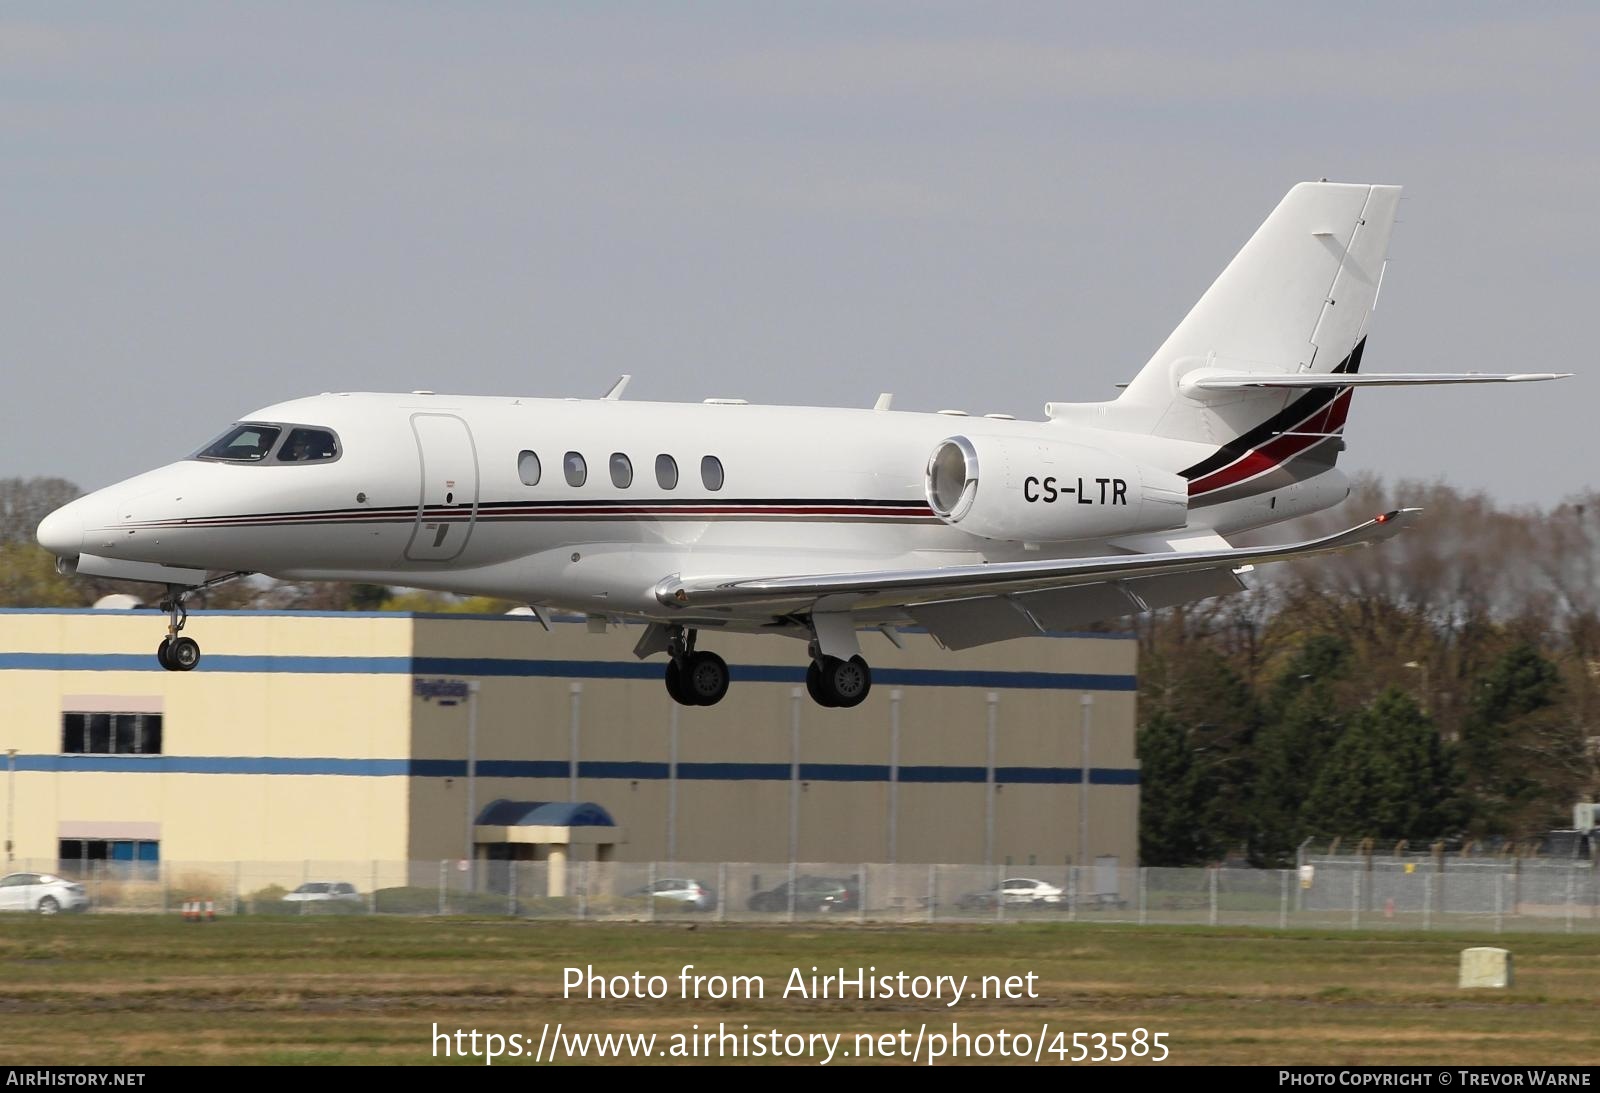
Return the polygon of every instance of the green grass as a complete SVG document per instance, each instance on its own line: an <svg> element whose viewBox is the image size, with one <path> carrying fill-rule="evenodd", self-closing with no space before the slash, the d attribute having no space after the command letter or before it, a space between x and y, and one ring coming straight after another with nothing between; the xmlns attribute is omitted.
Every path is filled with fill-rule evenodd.
<svg viewBox="0 0 1600 1093"><path fill-rule="evenodd" d="M1053 1030L1113 1033L1139 1028L1166 1033L1174 1063L1341 1064L1592 1064L1600 1054L1600 941L1591 936L1256 931L1228 928L1039 924L940 926L597 924L533 921L324 916L233 918L196 926L171 916L93 915L47 919L8 917L0 934L0 1058L15 1064L260 1063L433 1063L432 1026L537 1037L544 1022L563 1022L568 1032L688 1032L693 1023L797 1032L879 1033L918 1028L1032 1032L1048 1021ZM897 999L806 1001L778 997L792 967L970 975L1038 975L1038 998L1009 1001L965 1000L955 1007ZM665 1001L562 998L562 968L591 965L604 974L666 975L673 992ZM1489 942L1513 950L1517 985L1506 991L1459 991L1455 986L1460 949ZM767 997L760 1001L696 1001L677 998L678 972L687 963L704 972L764 976Z"/></svg>

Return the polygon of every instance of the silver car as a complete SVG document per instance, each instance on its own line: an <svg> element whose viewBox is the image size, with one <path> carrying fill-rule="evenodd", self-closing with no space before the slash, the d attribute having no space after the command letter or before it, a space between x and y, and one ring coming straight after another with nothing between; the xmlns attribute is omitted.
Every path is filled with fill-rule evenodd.
<svg viewBox="0 0 1600 1093"><path fill-rule="evenodd" d="M307 882L281 897L284 902L362 902L362 897L353 885L347 882Z"/></svg>
<svg viewBox="0 0 1600 1093"><path fill-rule="evenodd" d="M48 915L64 911L82 911L88 908L90 902L83 886L52 874L20 872L7 875L0 879L0 911L21 911Z"/></svg>
<svg viewBox="0 0 1600 1093"><path fill-rule="evenodd" d="M998 886L979 892L968 893L958 900L958 907L965 910L993 909L1000 901L1009 907L1047 907L1065 904L1065 894L1061 888L1035 878L1014 877L1003 880Z"/></svg>
<svg viewBox="0 0 1600 1093"><path fill-rule="evenodd" d="M653 885L635 890L628 895L637 896L649 896L663 906L676 910L711 911L717 907L717 896L712 888L699 880L691 878L664 878L656 881Z"/></svg>

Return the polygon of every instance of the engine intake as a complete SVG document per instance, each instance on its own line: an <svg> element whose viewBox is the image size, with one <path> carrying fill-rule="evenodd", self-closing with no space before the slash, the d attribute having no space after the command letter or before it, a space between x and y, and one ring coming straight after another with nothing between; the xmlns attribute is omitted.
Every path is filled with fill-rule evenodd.
<svg viewBox="0 0 1600 1093"><path fill-rule="evenodd" d="M1179 528L1187 523L1187 481L1178 474L1144 466L1115 453L1076 444L1026 438L952 436L940 442L929 456L925 478L925 495L933 512L948 524L987 539L1042 542L1096 539Z"/></svg>

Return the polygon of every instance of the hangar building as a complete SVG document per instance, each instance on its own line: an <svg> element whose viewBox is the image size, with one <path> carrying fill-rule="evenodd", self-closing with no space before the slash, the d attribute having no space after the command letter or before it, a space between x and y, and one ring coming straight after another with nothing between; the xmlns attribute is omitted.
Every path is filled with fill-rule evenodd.
<svg viewBox="0 0 1600 1093"><path fill-rule="evenodd" d="M903 650L871 632L862 635L876 681L869 700L854 710L820 709L804 695L802 646L778 636L701 635L732 664L733 689L715 708L680 708L665 694L661 662L634 659L635 627L594 632L581 620L555 621L548 632L531 616L194 612L186 632L202 642L204 659L191 674L161 671L153 654L165 622L155 611L0 610L0 735L10 863L148 862L435 861L544 856L538 840L566 830L572 855L628 862L897 862L1136 865L1139 779L1134 754L1136 643L1124 634L1083 634L1013 641L952 654L918 631L902 633ZM581 815L613 819L610 832L582 831Z"/></svg>

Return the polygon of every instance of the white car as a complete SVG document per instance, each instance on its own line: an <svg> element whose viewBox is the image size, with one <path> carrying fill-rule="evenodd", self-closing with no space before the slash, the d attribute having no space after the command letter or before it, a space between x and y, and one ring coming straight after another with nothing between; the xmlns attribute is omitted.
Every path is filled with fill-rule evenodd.
<svg viewBox="0 0 1600 1093"><path fill-rule="evenodd" d="M362 897L352 884L345 882L309 882L282 896L284 902L362 902Z"/></svg>
<svg viewBox="0 0 1600 1093"><path fill-rule="evenodd" d="M716 892L702 881L691 878L668 878L657 880L652 886L636 889L628 894L632 896L649 896L663 904L678 910L707 911L714 910L717 905Z"/></svg>
<svg viewBox="0 0 1600 1093"><path fill-rule="evenodd" d="M1062 888L1036 878L1005 878L997 887L978 892L968 893L957 902L962 909L975 910L995 907L997 901L1001 901L1007 906L1043 907L1064 904L1065 894Z"/></svg>
<svg viewBox="0 0 1600 1093"><path fill-rule="evenodd" d="M0 879L0 911L17 911L53 914L63 911L83 911L90 905L84 886L52 874L20 872L7 875Z"/></svg>

